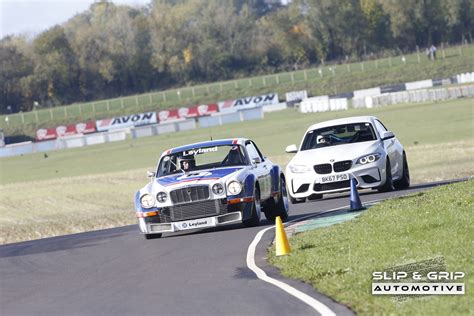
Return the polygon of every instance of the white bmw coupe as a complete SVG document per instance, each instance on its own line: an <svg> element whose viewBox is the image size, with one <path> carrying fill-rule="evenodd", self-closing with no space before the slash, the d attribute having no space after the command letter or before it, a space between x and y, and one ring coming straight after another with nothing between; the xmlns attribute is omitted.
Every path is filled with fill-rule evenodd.
<svg viewBox="0 0 474 316"><path fill-rule="evenodd" d="M409 187L410 183L409 171L406 154L403 147L392 132L387 129L377 117L367 116L365 117L352 117L328 121L312 125L306 132L299 149L294 144L287 147L286 152L296 154L286 167L286 174L289 197L294 204L308 200L322 199L323 194L340 192L350 190L350 177L355 178L358 189L377 189L381 192L391 191L395 188L400 189Z"/></svg>

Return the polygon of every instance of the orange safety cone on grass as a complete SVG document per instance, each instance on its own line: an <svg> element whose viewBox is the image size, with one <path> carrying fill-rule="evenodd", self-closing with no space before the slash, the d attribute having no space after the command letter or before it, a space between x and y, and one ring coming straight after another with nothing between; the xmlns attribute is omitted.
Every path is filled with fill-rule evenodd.
<svg viewBox="0 0 474 316"><path fill-rule="evenodd" d="M276 241L275 239L276 247L276 256L280 256L289 254L291 251L289 243L280 216L276 217L275 227Z"/></svg>

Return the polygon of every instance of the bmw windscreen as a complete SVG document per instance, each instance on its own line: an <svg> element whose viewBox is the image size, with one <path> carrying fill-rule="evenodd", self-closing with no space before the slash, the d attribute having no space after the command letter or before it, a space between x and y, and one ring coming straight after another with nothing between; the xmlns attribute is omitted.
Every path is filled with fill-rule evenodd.
<svg viewBox="0 0 474 316"><path fill-rule="evenodd" d="M370 123L365 122L363 123L355 123L326 127L310 131L306 134L301 149L301 151L314 149L338 145L363 142L368 141L373 141L377 139L373 128Z"/></svg>
<svg viewBox="0 0 474 316"><path fill-rule="evenodd" d="M165 176L173 174L213 168L223 167L244 165L248 164L248 160L241 145L223 145L219 146L203 147L181 151L164 156L161 160L158 167L157 174L158 177Z"/></svg>

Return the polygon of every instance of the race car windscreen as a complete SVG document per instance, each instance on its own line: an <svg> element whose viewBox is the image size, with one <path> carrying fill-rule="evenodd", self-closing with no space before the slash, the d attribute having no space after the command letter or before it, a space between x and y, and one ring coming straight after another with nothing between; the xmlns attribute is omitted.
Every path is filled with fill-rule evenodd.
<svg viewBox="0 0 474 316"><path fill-rule="evenodd" d="M222 167L231 166L246 165L248 161L245 155L245 152L241 145L221 145L223 146L200 147L170 154L162 157L159 164L157 172L158 177L178 173Z"/></svg>
<svg viewBox="0 0 474 316"><path fill-rule="evenodd" d="M373 127L370 123L365 122L363 123L356 123L333 126L323 128L310 131L306 134L301 149L302 151L307 150L331 146L369 141L377 140Z"/></svg>

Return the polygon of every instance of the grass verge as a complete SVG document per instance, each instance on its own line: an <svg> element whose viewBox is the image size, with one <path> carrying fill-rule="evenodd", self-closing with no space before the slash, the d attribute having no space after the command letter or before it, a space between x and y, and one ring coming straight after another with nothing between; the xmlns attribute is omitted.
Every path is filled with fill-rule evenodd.
<svg viewBox="0 0 474 316"><path fill-rule="evenodd" d="M316 289L353 309L357 314L414 315L463 315L472 314L472 303L474 299L474 232L474 218L473 214L474 204L474 181L448 185L411 196L386 201L373 207L354 220L329 227L302 233L291 238L290 243L293 250L289 256L275 258L273 249L270 253L270 260L285 276L302 280L313 285ZM373 296L371 292L371 276L373 271L382 271L390 267L431 259L440 256L445 257L447 271L463 271L467 276L462 280L466 287L466 294L462 296L431 296L409 299L401 303L396 303L391 297Z"/></svg>

